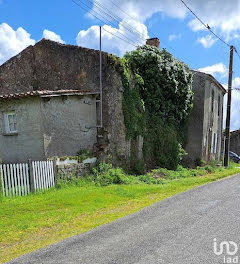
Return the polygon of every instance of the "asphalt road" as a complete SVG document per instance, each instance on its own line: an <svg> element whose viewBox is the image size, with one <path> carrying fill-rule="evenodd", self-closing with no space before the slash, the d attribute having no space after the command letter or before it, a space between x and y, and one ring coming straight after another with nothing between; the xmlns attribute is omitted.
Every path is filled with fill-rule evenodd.
<svg viewBox="0 0 240 264"><path fill-rule="evenodd" d="M235 176L194 189L157 203L140 211L85 233L78 235L32 253L21 257L8 263L26 264L45 263L69 264L73 263L86 264L106 264L110 263L123 264L133 263L142 264L147 264L172 263L177 264L224 263L224 256L233 258L235 259L230 261L237 261L236 257L240 256L240 175ZM223 241L232 241L239 245L239 249L235 256L231 256L224 250L222 255L218 256L214 254L213 247L214 238L217 239L218 251L219 249L219 243ZM240 258L238 262L225 262L228 263L240 263ZM234 249L230 247L231 252Z"/></svg>

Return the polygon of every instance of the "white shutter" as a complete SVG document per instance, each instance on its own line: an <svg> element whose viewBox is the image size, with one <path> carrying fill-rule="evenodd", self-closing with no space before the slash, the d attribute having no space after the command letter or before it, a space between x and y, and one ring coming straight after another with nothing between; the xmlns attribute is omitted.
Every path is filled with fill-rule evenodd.
<svg viewBox="0 0 240 264"><path fill-rule="evenodd" d="M219 134L215 133L215 153L214 151L215 155L217 153L218 139L218 135Z"/></svg>

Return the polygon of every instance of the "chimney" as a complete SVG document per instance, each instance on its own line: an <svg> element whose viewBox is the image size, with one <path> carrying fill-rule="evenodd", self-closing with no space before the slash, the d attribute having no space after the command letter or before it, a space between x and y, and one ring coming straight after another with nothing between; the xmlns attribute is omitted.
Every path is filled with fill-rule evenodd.
<svg viewBox="0 0 240 264"><path fill-rule="evenodd" d="M152 46L156 46L154 47L160 48L160 40L157 38L149 38L151 39L147 39L146 44L147 45Z"/></svg>

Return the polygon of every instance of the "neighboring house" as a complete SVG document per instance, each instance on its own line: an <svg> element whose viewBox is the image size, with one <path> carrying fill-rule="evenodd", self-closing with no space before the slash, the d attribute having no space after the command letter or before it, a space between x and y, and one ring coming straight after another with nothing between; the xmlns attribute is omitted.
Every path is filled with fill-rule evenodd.
<svg viewBox="0 0 240 264"><path fill-rule="evenodd" d="M196 71L193 71L193 81L194 103L192 111L190 115L189 121L188 132L188 142L186 147L187 157L185 157L185 161L188 165L193 166L195 165L197 160L205 160L207 163L211 160L219 160L221 153L222 128L223 120L223 98L226 92L224 88L212 75Z"/></svg>
<svg viewBox="0 0 240 264"><path fill-rule="evenodd" d="M230 134L230 151L231 151L239 155L240 155L240 130L234 130L236 131L232 131Z"/></svg>
<svg viewBox="0 0 240 264"><path fill-rule="evenodd" d="M25 162L29 159L38 160L44 160L50 157L56 156L75 155L81 149L85 149L92 150L97 141L96 93L87 91L67 90L60 90L58 91L37 91L19 94L13 94L0 97L0 155L3 162Z"/></svg>
<svg viewBox="0 0 240 264"><path fill-rule="evenodd" d="M126 140L124 119L122 107L123 93L121 72L119 72L112 66L113 60L109 54L102 52L103 108L103 129L99 129L99 97L96 98L96 93L99 93L99 51L71 45L66 45L44 39L34 45L27 48L19 54L0 66L0 89L1 101L0 114L6 121L2 120L2 128L0 139L1 158L6 162L27 161L28 158L37 159L42 159L52 156L76 155L80 148L94 149L102 157L111 157L113 164L117 165L128 160L130 149L130 142ZM6 131L13 132L14 136L7 135ZM18 94L26 94L18 99ZM85 98L90 102L84 103Z"/></svg>

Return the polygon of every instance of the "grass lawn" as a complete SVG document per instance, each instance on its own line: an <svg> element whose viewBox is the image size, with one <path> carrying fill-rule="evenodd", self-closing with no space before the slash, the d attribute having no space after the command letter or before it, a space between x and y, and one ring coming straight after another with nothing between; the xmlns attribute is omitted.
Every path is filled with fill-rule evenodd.
<svg viewBox="0 0 240 264"><path fill-rule="evenodd" d="M73 186L49 191L28 196L9 199L3 199L0 203L0 263L1 263L63 239L86 231L136 211L146 206L197 186L217 180L240 172L240 168L233 168L204 176L190 177L167 181L163 184L150 185L146 184L122 185L113 185L102 187L97 187L91 184L81 187L77 187Z"/></svg>

